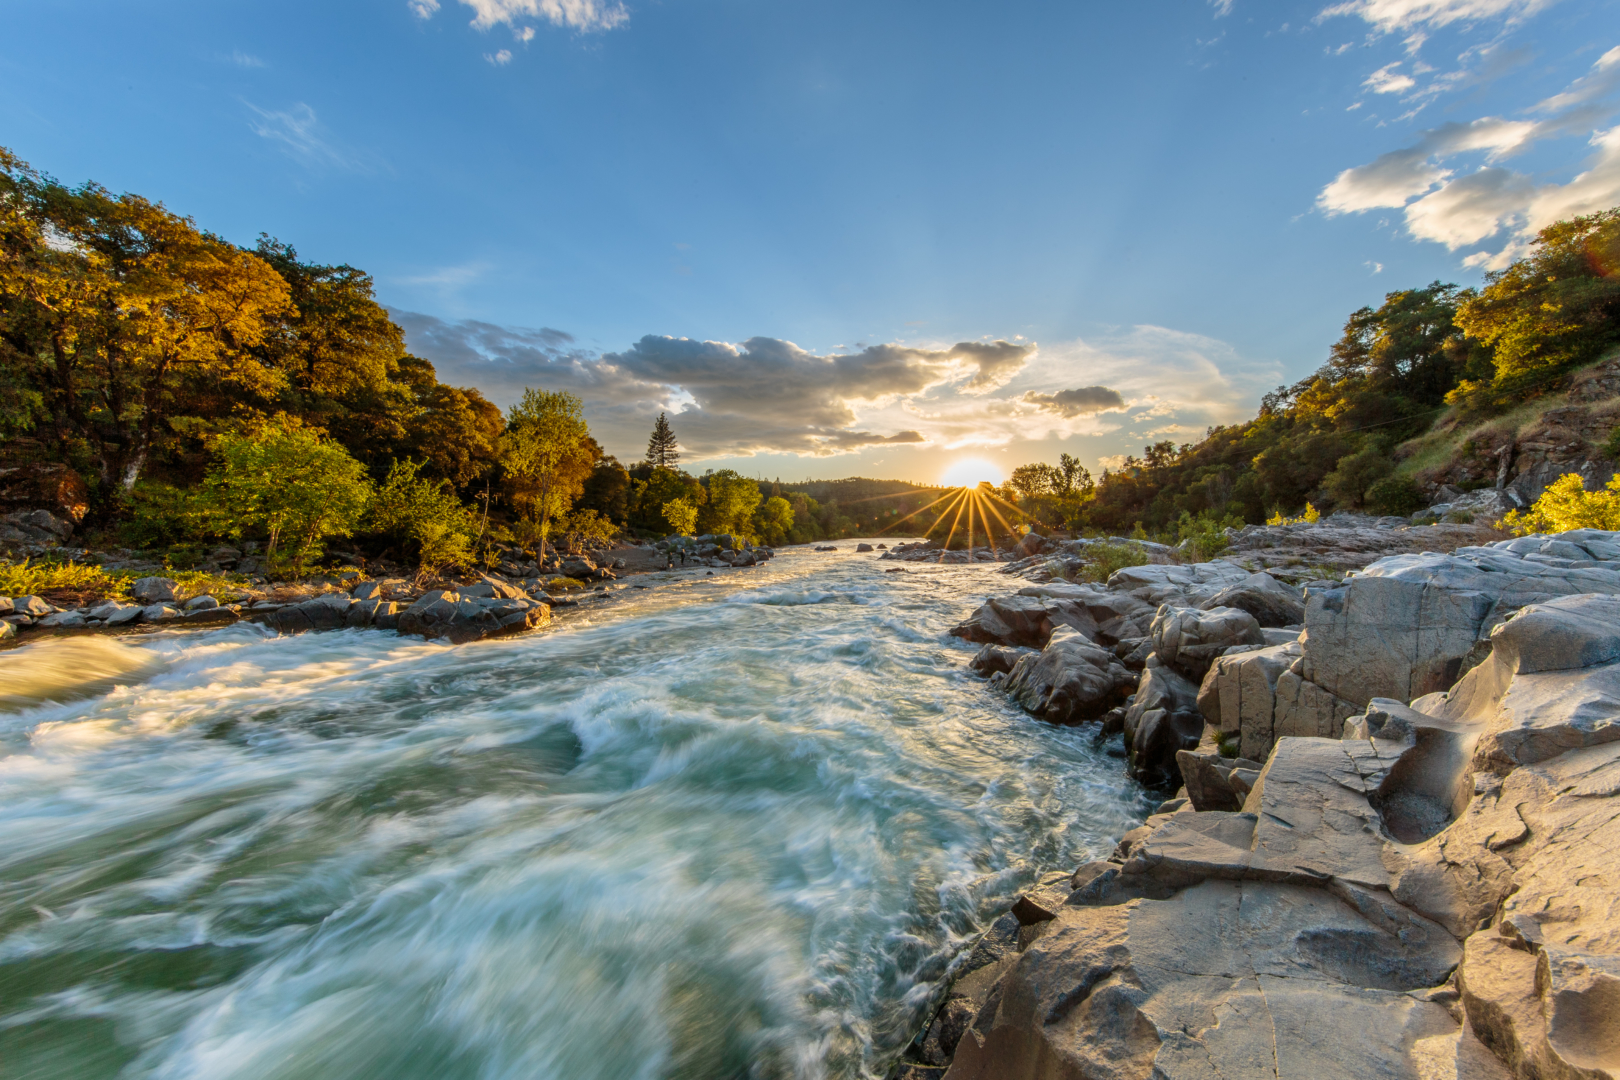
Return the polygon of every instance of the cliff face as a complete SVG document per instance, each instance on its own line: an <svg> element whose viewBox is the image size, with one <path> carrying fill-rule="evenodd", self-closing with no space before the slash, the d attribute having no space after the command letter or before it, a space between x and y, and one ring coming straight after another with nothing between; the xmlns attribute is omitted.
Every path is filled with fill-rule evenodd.
<svg viewBox="0 0 1620 1080"><path fill-rule="evenodd" d="M1435 555L1404 555L1376 562L1339 588L1306 590L1304 630L1289 647L1240 645L1212 663L1199 702L1218 701L1200 744L1176 755L1188 789L1121 841L1112 858L1042 882L974 951L925 1048L948 1080L1294 1077L1303 1078L1614 1078L1620 1067L1620 535L1587 530ZM1290 675L1297 684L1290 700L1318 698L1315 734L1294 734L1279 687Z"/></svg>

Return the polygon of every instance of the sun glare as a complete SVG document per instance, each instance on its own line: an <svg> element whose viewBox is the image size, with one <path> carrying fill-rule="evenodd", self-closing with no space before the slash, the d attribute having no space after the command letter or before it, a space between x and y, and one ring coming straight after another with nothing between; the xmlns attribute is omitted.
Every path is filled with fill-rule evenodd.
<svg viewBox="0 0 1620 1080"><path fill-rule="evenodd" d="M998 483L1003 479L1003 471L992 463L980 458L965 458L952 463L942 475L942 482L948 486L959 487L973 487L983 481Z"/></svg>

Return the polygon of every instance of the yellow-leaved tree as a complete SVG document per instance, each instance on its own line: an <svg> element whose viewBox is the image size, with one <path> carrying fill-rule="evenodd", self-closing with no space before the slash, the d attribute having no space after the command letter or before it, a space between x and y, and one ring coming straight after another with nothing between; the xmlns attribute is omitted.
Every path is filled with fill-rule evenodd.
<svg viewBox="0 0 1620 1080"><path fill-rule="evenodd" d="M1522 514L1515 510L1501 518L1501 526L1519 535L1559 532L1583 528L1610 530L1620 529L1620 474L1615 475L1603 490L1591 492L1585 490L1581 476L1572 473L1564 475L1548 487L1532 506Z"/></svg>

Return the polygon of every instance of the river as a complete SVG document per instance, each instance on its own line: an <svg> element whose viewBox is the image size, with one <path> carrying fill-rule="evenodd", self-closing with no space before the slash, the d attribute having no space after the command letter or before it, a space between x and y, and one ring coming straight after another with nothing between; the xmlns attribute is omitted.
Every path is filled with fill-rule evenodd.
<svg viewBox="0 0 1620 1080"><path fill-rule="evenodd" d="M1039 872L1099 857L1147 812L1145 797L1085 732L1032 721L965 670L972 649L945 633L979 601L1015 584L988 567L883 563L846 545L835 555L790 548L764 567L632 589L525 636L452 648L372 630L276 637L246 623L215 631L50 639L0 654L0 1077L13 1078L231 1078L235 1080L618 1080L881 1077L915 1032L951 958Z"/></svg>

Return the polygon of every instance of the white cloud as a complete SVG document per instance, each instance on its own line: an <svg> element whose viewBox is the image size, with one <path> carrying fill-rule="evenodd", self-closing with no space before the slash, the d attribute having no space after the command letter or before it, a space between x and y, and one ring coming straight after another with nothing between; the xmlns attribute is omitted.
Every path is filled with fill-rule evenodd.
<svg viewBox="0 0 1620 1080"><path fill-rule="evenodd" d="M267 66L265 61L257 57L235 49L231 55L230 60L236 66L249 69L262 68Z"/></svg>
<svg viewBox="0 0 1620 1080"><path fill-rule="evenodd" d="M459 0L474 11L472 26L484 31L501 22L507 25L525 42L532 36L532 27L519 26L522 20L533 19L583 32L599 31L612 29L628 21L629 13L620 0ZM409 9L420 18L431 18L440 8L439 0L408 0Z"/></svg>
<svg viewBox="0 0 1620 1080"><path fill-rule="evenodd" d="M1337 16L1360 17L1384 34L1423 27L1438 28L1458 22L1471 22L1498 19L1512 21L1521 20L1551 5L1555 0L1349 0L1327 7L1317 17L1317 21Z"/></svg>
<svg viewBox="0 0 1620 1080"><path fill-rule="evenodd" d="M1362 84L1366 89L1379 94L1401 93L1417 85L1411 76L1393 70L1400 66L1400 62L1394 62L1379 69L1367 77Z"/></svg>
<svg viewBox="0 0 1620 1080"><path fill-rule="evenodd" d="M1588 73L1528 110L1541 120L1486 117L1468 124L1450 123L1424 133L1417 145L1385 154L1366 165L1344 170L1319 193L1317 206L1330 216L1384 207L1403 208L1406 230L1416 239L1445 244L1452 251L1506 235L1498 250L1471 253L1463 264L1498 270L1523 253L1538 230L1562 218L1595 212L1620 204L1620 128L1592 128L1614 114L1617 107L1608 97L1620 86L1620 47L1605 51ZM1531 176L1496 165L1541 140L1586 131L1594 151L1581 172L1567 182L1538 182ZM1451 164L1448 158L1484 151L1484 166L1464 170Z"/></svg>
<svg viewBox="0 0 1620 1080"><path fill-rule="evenodd" d="M1234 0L1209 0L1210 5L1215 9L1215 17L1220 18L1230 15L1233 9L1234 4Z"/></svg>
<svg viewBox="0 0 1620 1080"><path fill-rule="evenodd" d="M295 160L312 169L333 168L351 171L368 171L369 167L360 157L341 148L333 142L311 107L301 102L284 111L262 109L249 102L243 102L259 118L248 123L257 135L269 141Z"/></svg>
<svg viewBox="0 0 1620 1080"><path fill-rule="evenodd" d="M506 49L502 49L493 54L484 53L484 59L489 63L496 66L501 66L510 62L512 55L510 51Z"/></svg>

